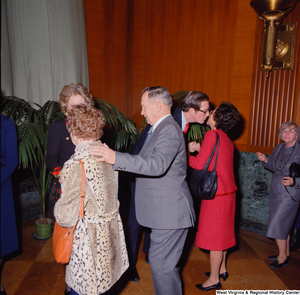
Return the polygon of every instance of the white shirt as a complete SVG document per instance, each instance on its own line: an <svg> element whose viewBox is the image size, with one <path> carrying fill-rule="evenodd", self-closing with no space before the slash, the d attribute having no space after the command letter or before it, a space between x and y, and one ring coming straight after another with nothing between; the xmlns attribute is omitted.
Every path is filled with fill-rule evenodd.
<svg viewBox="0 0 300 295"><path fill-rule="evenodd" d="M181 125L183 133L185 129L187 124L188 124L188 123L184 115L184 113L185 112L181 111L182 127Z"/></svg>
<svg viewBox="0 0 300 295"><path fill-rule="evenodd" d="M153 128L152 133L155 129L159 124L162 120L164 120L167 116L171 116L171 114L168 114L164 116L158 120L156 122L153 126Z"/></svg>

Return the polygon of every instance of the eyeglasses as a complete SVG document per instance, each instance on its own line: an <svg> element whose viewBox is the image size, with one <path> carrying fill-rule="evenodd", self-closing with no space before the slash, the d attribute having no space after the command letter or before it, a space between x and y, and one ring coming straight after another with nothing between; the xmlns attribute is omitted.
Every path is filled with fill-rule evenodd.
<svg viewBox="0 0 300 295"><path fill-rule="evenodd" d="M284 129L281 131L286 133L289 132L294 133L297 131L294 129L293 129L288 128Z"/></svg>
<svg viewBox="0 0 300 295"><path fill-rule="evenodd" d="M199 111L205 114L208 112L211 112L208 110L204 111L204 110L199 109Z"/></svg>

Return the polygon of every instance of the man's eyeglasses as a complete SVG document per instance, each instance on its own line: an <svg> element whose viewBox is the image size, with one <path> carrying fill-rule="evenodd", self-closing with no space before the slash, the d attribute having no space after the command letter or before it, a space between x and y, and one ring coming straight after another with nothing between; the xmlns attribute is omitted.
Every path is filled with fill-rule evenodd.
<svg viewBox="0 0 300 295"><path fill-rule="evenodd" d="M211 111L207 110L205 110L207 111L199 109L199 111L205 114L208 114L206 113Z"/></svg>

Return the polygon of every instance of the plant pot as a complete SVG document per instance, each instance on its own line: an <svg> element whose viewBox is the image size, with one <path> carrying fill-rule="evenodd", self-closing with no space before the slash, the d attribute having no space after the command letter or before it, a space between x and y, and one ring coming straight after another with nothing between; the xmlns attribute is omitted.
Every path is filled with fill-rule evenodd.
<svg viewBox="0 0 300 295"><path fill-rule="evenodd" d="M52 219L48 218L47 217L48 223L49 224L39 224L37 219L35 222L35 226L36 232L34 233L36 237L32 236L38 240L43 240L48 239L52 236L53 230L52 222L53 223Z"/></svg>

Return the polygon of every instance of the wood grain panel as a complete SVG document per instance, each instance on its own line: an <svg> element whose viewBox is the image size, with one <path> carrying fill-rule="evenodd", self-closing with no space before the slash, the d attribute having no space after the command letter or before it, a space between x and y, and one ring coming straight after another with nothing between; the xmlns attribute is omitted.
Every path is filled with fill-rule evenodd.
<svg viewBox="0 0 300 295"><path fill-rule="evenodd" d="M293 70L288 70L272 71L269 78L266 77L266 72L260 70L260 61L263 25L263 21L257 20L257 35L259 36L256 47L253 80L253 99L250 118L249 140L248 151L260 151L266 153L271 154L274 148L280 141L277 131L282 123L288 121L293 121L299 124L299 110L300 92L299 90L300 78L298 69L299 65L300 32L299 27L296 33L296 42L294 66ZM283 23L288 23L295 22L300 19L300 7L298 4L291 14L287 16Z"/></svg>
<svg viewBox="0 0 300 295"><path fill-rule="evenodd" d="M142 119L140 112L140 98L142 89L148 86L161 85L166 87L172 93L182 90L199 90L207 93L214 105L218 105L222 101L231 101L240 111L246 123L248 123L249 109L251 102L251 87L256 25L256 14L247 2L230 0L225 1L209 0L196 1L192 0L146 0L134 2L134 35L132 47L132 119L139 124ZM247 149L248 124L245 124L245 130L241 137L235 142L242 151Z"/></svg>
<svg viewBox="0 0 300 295"><path fill-rule="evenodd" d="M240 151L270 151L278 142L276 131L280 123L291 118L299 124L300 87L298 71L299 63L299 28L298 28L294 71L272 72L270 79L266 79L265 72L260 72L259 67L263 22L259 20L248 1L241 0L117 0L85 0L85 4L90 80L90 85L93 94L106 99L115 105L138 126L142 120L140 104L141 92L145 87L157 85L165 86L172 93L182 90L199 90L207 93L214 105L218 105L221 101L230 101L238 108L244 120L244 131L234 143ZM299 17L299 3L296 8L288 17L285 22L292 22Z"/></svg>
<svg viewBox="0 0 300 295"><path fill-rule="evenodd" d="M122 111L126 115L128 115L126 98L127 82L127 27L128 23L127 12L127 1L121 0L84 0L86 23L89 70L90 76L90 89L93 95L108 100Z"/></svg>

